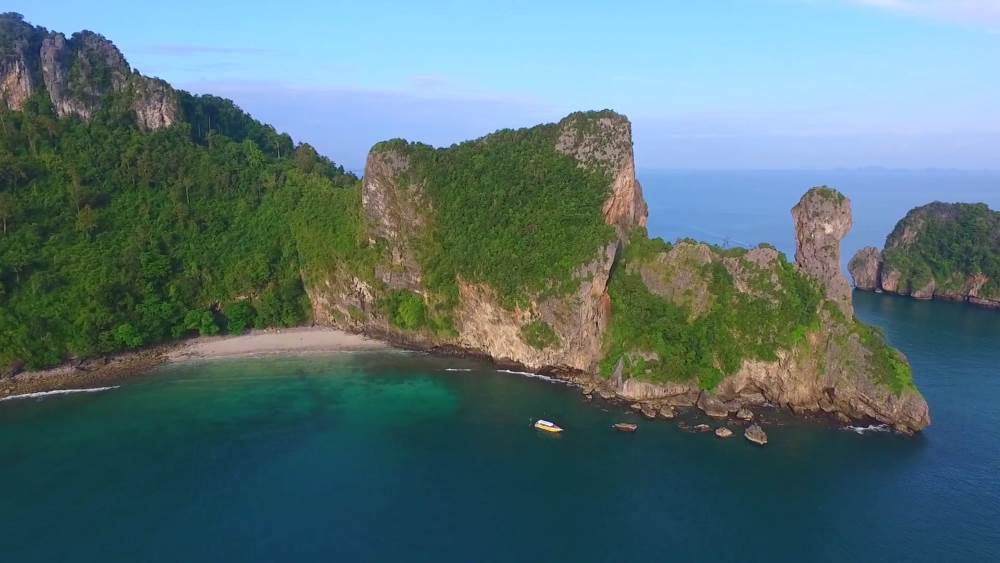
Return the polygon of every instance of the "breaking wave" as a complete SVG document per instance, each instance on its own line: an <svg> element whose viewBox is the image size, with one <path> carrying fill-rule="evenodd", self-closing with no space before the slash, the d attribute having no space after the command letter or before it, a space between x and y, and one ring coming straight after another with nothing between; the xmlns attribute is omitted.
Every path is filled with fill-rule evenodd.
<svg viewBox="0 0 1000 563"><path fill-rule="evenodd" d="M565 383L564 381L559 379L544 375L530 372L526 372L503 369L498 369L497 372L524 376L534 378L541 379L549 382L556 383Z"/></svg>
<svg viewBox="0 0 1000 563"><path fill-rule="evenodd" d="M468 372L473 370L470 368L445 368L445 371L454 372Z"/></svg>
<svg viewBox="0 0 1000 563"><path fill-rule="evenodd" d="M29 393L16 395L0 398L1 401L20 399L38 398L55 395L82 393L91 393L105 391L117 388L119 386L110 386L108 387L85 388L75 389L67 389L39 392Z"/></svg>
<svg viewBox="0 0 1000 563"><path fill-rule="evenodd" d="M852 431L858 434L863 434L869 432L888 432L892 430L887 424L873 424L868 426L846 426L842 428L845 430Z"/></svg>

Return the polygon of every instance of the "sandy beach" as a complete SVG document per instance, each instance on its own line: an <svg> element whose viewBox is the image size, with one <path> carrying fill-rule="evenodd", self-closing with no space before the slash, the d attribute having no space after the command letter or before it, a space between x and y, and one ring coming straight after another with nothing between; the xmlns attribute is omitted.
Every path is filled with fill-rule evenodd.
<svg viewBox="0 0 1000 563"><path fill-rule="evenodd" d="M50 369L23 372L12 377L0 378L0 398L49 391L103 386L147 371L164 363L239 357L248 357L284 354L312 354L384 349L390 346L385 342L325 327L298 327L285 329L256 330L243 335L231 336L200 337L184 341L145 348L136 351L78 361L72 361Z"/></svg>
<svg viewBox="0 0 1000 563"><path fill-rule="evenodd" d="M299 353L321 353L378 349L387 347L386 343L359 335L324 327L301 327L286 329L254 331L247 334L238 336L200 337L185 342L167 355L170 362L194 359L213 359L233 357Z"/></svg>

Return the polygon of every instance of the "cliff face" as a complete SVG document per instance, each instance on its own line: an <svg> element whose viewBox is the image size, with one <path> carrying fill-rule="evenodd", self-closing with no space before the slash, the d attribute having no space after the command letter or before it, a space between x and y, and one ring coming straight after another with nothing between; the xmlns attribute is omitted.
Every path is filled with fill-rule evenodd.
<svg viewBox="0 0 1000 563"><path fill-rule="evenodd" d="M880 279L882 259L881 253L876 247L865 247L858 251L848 264L848 268L854 282L856 288L867 291L873 291L880 288Z"/></svg>
<svg viewBox="0 0 1000 563"><path fill-rule="evenodd" d="M177 94L164 82L134 73L118 49L103 36L88 31L78 32L68 39L62 34L31 26L12 13L0 16L0 96L10 109L21 110L29 97L43 90L59 117L74 116L89 122L109 97L117 95L127 96L137 124L144 130L153 130L172 125L179 117Z"/></svg>
<svg viewBox="0 0 1000 563"><path fill-rule="evenodd" d="M857 288L869 291L879 290L920 299L937 299L966 302L990 308L1000 308L1000 273L996 266L1000 261L1000 213L992 211L983 204L948 204L936 202L912 210L898 223L886 239L884 252L867 246L851 259L849 270Z"/></svg>
<svg viewBox="0 0 1000 563"><path fill-rule="evenodd" d="M804 272L818 281L824 289L826 296L837 304L845 316L852 319L853 311L850 287L840 268L840 242L852 226L852 218L850 201L838 192L825 187L810 189L792 210L797 241L795 258L798 266Z"/></svg>
<svg viewBox="0 0 1000 563"><path fill-rule="evenodd" d="M679 363L660 356L671 353L670 342L650 342L659 352L637 346L625 351L616 373L624 371L628 378L611 382L615 393L627 399L679 406L697 406L709 413L736 412L740 407L766 404L782 406L799 413L826 413L843 419L880 421L904 432L915 432L930 424L927 402L912 385L906 359L887 346L874 330L854 321L850 301L843 298L845 281L838 268L839 260L835 247L851 223L849 201L823 187L807 193L793 211L800 246L799 261L794 267L772 248L760 247L747 251L728 251L698 243L684 242L651 255L628 259L626 270L639 273L644 288L680 309L693 329L684 334L697 335L704 330L729 331L739 337L711 340L709 366L733 361L724 351L727 347L747 351L740 356L735 366L718 381L676 379ZM819 294L814 296L802 283L801 275L812 281ZM809 300L806 310L796 310L788 304ZM639 332L657 334L658 326L638 327ZM706 275L714 265L723 267L726 273ZM721 321L710 323L716 315Z"/></svg>
<svg viewBox="0 0 1000 563"><path fill-rule="evenodd" d="M556 282L512 300L503 296L503 288L481 278L478 268L455 275L454 294L442 289L438 263L449 260L440 244L449 202L438 184L461 174L452 159L461 148L437 149L395 141L376 146L369 155L361 194L369 248L379 256L369 272L337 270L307 284L317 321L385 336L420 346L457 348L537 370L570 373L625 399L689 406L710 403L734 411L743 405L775 404L801 412L825 412L853 420L877 420L909 433L929 425L927 404L911 384L907 362L868 328L854 322L849 287L839 268L839 242L851 226L850 202L836 191L825 188L810 190L792 211L799 244L795 266L771 247L730 251L688 241L673 246L648 240L644 233L647 208L635 176L629 122L615 113L576 114L540 130L504 132L462 145L476 163L501 156L488 152L513 137L516 149L502 154L527 154L531 139L544 139L531 150L564 154L578 168L602 177L604 196L593 205L613 235L596 245L592 254L569 268L567 290L556 290ZM506 200L503 189L522 180L507 170L494 199L487 198L485 208L465 208L470 224L503 205L519 205L526 195ZM405 300L428 321L416 328L402 326L393 307ZM449 189L471 190L490 169L480 167ZM630 328L630 308L644 299L645 320ZM483 244L504 233L498 223L496 233L486 233ZM525 237L535 231L529 221ZM526 161L512 169L531 167Z"/></svg>
<svg viewBox="0 0 1000 563"><path fill-rule="evenodd" d="M624 117L608 112L593 115L577 114L543 131L552 150L605 180L605 193L600 208L600 217L615 233L611 239L594 247L590 259L571 265L568 275L570 291L533 291L514 305L504 303L495 286L456 275L456 292L448 306L449 331L405 330L393 325L383 306L387 295L399 291L412 292L432 306L445 299L426 285L424 264L442 258L427 254L435 234L435 200L430 196L412 145L391 144L374 148L367 161L362 189L362 205L371 247L380 249L382 258L373 268L371 279L345 272L309 285L316 319L348 328L386 334L393 338L422 345L459 347L536 369L555 368L594 371L601 356L601 340L609 313L607 281L627 232L646 223L646 205L634 173L630 124ZM531 331L552 335L547 340L537 341ZM476 142L488 145L490 136ZM518 201L507 201L505 205L519 205Z"/></svg>

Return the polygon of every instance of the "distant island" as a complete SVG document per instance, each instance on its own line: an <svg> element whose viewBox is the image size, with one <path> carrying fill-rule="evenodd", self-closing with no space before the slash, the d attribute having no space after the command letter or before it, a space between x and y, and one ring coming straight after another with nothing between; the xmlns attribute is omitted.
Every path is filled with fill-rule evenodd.
<svg viewBox="0 0 1000 563"><path fill-rule="evenodd" d="M444 149L395 139L372 147L362 179L243 112L228 100L178 91L132 69L110 41L90 31L66 37L29 24L16 14L0 15L0 220L0 369L16 378L16 373L202 335L317 323L429 350L485 355L495 361L574 380L589 393L635 401L653 412L695 406L719 418L765 405L828 415L843 421L878 421L910 434L930 424L927 404L914 385L906 357L887 345L879 331L854 319L850 287L840 270L840 242L851 227L851 201L831 187L811 188L791 212L798 245L794 264L771 246L729 250L694 241L666 242L646 236L647 207L635 174L630 121L613 111L578 112L555 123L495 133Z"/></svg>
<svg viewBox="0 0 1000 563"><path fill-rule="evenodd" d="M874 247L866 247L858 251L849 263L849 271L858 290L880 291L922 299L936 299L967 302L979 306L996 309L1000 308L1000 212L994 211L984 204L934 202L911 210L897 224L886 240L882 251Z"/></svg>

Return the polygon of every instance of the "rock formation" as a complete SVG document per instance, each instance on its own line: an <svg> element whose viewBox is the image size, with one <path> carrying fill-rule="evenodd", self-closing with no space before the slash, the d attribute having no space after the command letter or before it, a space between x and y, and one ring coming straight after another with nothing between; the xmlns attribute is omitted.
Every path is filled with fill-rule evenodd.
<svg viewBox="0 0 1000 563"><path fill-rule="evenodd" d="M0 99L12 110L21 110L28 98L37 92L44 91L59 118L73 116L89 122L111 96L126 96L138 127L148 131L170 126L179 119L180 111L176 92L165 82L135 73L117 48L103 36L89 31L77 32L67 39L63 34L32 26L15 14L2 14L0 18Z"/></svg>
<svg viewBox="0 0 1000 563"><path fill-rule="evenodd" d="M854 286L859 289L869 291L873 291L880 288L880 275L882 259L881 253L877 248L869 246L863 248L856 253L849 263L848 268L854 282Z"/></svg>
<svg viewBox="0 0 1000 563"><path fill-rule="evenodd" d="M810 189L792 210L795 225L796 239L796 263L800 269L818 281L824 289L827 298L835 302L846 317L853 318L853 311L850 286L840 270L840 242L849 231L852 225L852 218L850 201L837 191L824 187Z"/></svg>
<svg viewBox="0 0 1000 563"><path fill-rule="evenodd" d="M751 424L745 431L744 435L747 440L758 445L766 445L768 440L767 435L760 426L756 424Z"/></svg>
<svg viewBox="0 0 1000 563"><path fill-rule="evenodd" d="M644 259L623 259L636 233L646 222L646 205L634 173L629 122L622 116L608 112L572 115L554 125L542 126L556 151L574 158L578 167L601 172L608 180L607 194L600 209L604 222L614 228L615 236L588 261L578 265L572 275L577 288L569 293L543 292L516 304L504 303L493 286L459 278L450 317L454 331L403 330L388 319L381 305L387 292L409 291L431 307L442 300L428 285L425 250L434 235L437 210L425 164L444 155L429 147L393 141L377 145L369 154L361 196L369 244L383 252L370 277L339 269L307 284L317 321L384 336L419 347L457 349L483 355L527 369L579 378L598 395L642 402L646 416L673 416L673 406L697 406L712 416L724 418L746 406L779 405L800 412L826 412L854 420L877 420L909 433L929 425L927 405L909 381L905 360L854 323L849 286L839 268L839 242L851 226L850 203L840 193L828 188L811 189L793 210L798 243L797 266L789 265L778 251L767 245L745 251L727 252L690 241L644 253ZM650 374L650 369L671 360L640 346L617 352L609 350L606 338L615 307L609 286L614 269L637 277L653 296L687 310L688 322L697 322L717 308L718 288L711 276L725 276L740 302L753 300L761 310L780 310L807 297L809 284L814 282L819 316L798 345L781 345L772 359L745 359L706 392L697 380L664 380ZM538 323L551 330L552 341L541 347L526 340L525 329ZM778 315L771 326L754 326L756 340L767 330L792 331ZM898 365L906 374L891 388L886 370ZM609 361L607 380L591 378ZM838 314L829 312L822 304L829 303ZM473 142L485 146L490 137Z"/></svg>
<svg viewBox="0 0 1000 563"><path fill-rule="evenodd" d="M608 193L601 210L604 222L615 229L616 236L596 252L593 260L578 265L572 277L580 282L576 290L567 295L542 295L516 308L504 307L491 286L458 279L458 299L453 318L456 335L401 334L379 315L375 302L367 297L378 293L370 284L349 274L342 278L331 277L307 288L313 298L315 318L353 329L379 333L428 346L455 346L534 369L570 369L592 373L601 357L602 339L610 311L607 284L615 260L632 229L646 225L646 205L634 173L630 123L622 116L608 112L593 115L575 114L552 126L553 149L574 159L579 167L601 171L608 179ZM434 202L428 197L410 153L415 147L391 141L376 146L369 155L361 194L371 244L386 248L386 260L375 267L376 284L386 288L405 290L427 296L418 248L434 220ZM539 349L524 340L523 330L534 322L545 323L557 337L556 344ZM352 308L369 314L363 319L349 319Z"/></svg>
<svg viewBox="0 0 1000 563"><path fill-rule="evenodd" d="M861 250L850 260L849 270L857 289L898 294L923 300L934 299L961 301L988 308L1000 308L1000 272L995 264L1000 264L1000 212L991 211L985 204L950 204L935 202L912 210L898 223L886 239L884 252L869 246Z"/></svg>

